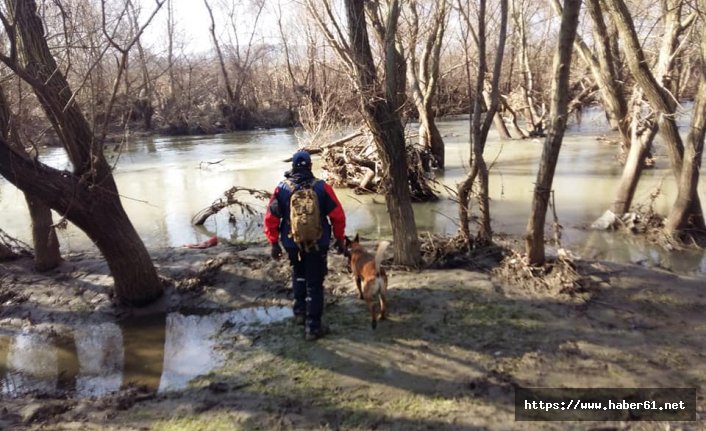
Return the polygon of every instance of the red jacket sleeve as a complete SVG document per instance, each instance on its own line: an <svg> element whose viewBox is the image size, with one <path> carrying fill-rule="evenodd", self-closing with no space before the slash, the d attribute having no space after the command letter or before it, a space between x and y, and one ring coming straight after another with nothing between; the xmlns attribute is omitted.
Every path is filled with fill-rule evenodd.
<svg viewBox="0 0 706 431"><path fill-rule="evenodd" d="M332 187L327 183L324 184L324 189L329 198L335 203L335 207L327 214L331 223L333 234L336 239L343 240L345 236L346 217L342 207Z"/></svg>
<svg viewBox="0 0 706 431"><path fill-rule="evenodd" d="M264 220L264 232L270 244L278 243L279 239L279 228L281 216L278 209L277 196L279 191L279 187L277 187L272 195L268 204Z"/></svg>

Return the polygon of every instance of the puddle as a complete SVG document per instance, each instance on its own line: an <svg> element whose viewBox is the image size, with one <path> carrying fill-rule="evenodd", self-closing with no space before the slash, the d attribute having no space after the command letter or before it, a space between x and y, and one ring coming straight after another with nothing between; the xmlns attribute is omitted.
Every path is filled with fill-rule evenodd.
<svg viewBox="0 0 706 431"><path fill-rule="evenodd" d="M260 327L292 316L291 307L258 307L237 310L225 313L173 313L133 318L128 321L77 326L70 333L50 336L26 330L15 334L0 333L0 395L13 397L37 393L50 396L71 395L78 397L102 396L132 385L141 385L160 393L184 389L193 378L210 372L222 363L225 353L216 349L215 335L224 329L231 331L258 331Z"/></svg>

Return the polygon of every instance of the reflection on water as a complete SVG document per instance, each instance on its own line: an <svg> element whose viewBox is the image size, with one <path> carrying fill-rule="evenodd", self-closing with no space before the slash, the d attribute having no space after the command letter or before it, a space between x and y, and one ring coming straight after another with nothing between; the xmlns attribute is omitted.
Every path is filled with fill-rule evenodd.
<svg viewBox="0 0 706 431"><path fill-rule="evenodd" d="M190 223L191 217L233 185L272 190L289 166L284 161L297 147L297 139L292 128L196 137L161 137L147 138L122 149L115 175L127 211L148 247L178 246L203 240L215 234L223 240L264 239L260 220L231 226L225 211L209 219L203 227L194 228ZM553 187L560 222L565 228L564 245L574 249L595 248L602 244L606 248L595 254L620 261L642 251L627 250L634 246L620 238L612 243L592 240L594 234L577 228L589 225L610 206L622 169L615 159L617 148L598 139L610 132L602 111L585 109L581 124L569 126L559 158ZM503 141L491 130L485 154L490 166L490 189L492 226L496 232L523 234L527 221L535 178L543 142L535 139ZM382 197L360 196L346 189L336 190L347 214L347 231L373 237L391 236L391 226ZM469 158L468 123L466 119L439 121L440 129L445 138L447 169L436 178L452 190L464 178ZM636 192L635 204L647 202L651 193L661 184L661 193L655 203L655 210L663 214L667 213L676 195L675 182L669 168L665 149L657 144L657 167L645 172ZM457 229L457 207L443 192L444 198L437 203L415 204L415 218L420 231L454 233ZM3 216L3 229L28 242L31 234L23 197L11 186L0 178L0 212ZM68 230L60 233L63 249L84 249L92 246L89 240L71 225ZM62 150L50 149L41 157L48 163L61 168L68 167ZM690 273L703 267L703 253L686 260L700 264L683 269ZM700 186L702 201L706 201L706 177L702 176ZM646 255L658 253L663 261L666 255L654 246ZM264 209L263 202L253 202L257 208ZM686 116L680 119L682 125L689 120ZM644 262L648 264L653 260L649 256Z"/></svg>
<svg viewBox="0 0 706 431"><path fill-rule="evenodd" d="M283 320L293 315L288 307L259 307L237 310L225 313L191 314L172 313L135 318L125 322L79 325L69 333L51 336L25 331L15 334L0 333L0 395L17 396L33 393L52 395L70 394L80 397L99 396L114 392L131 385L145 386L155 391L164 392L186 388L190 380L211 371L224 360L222 352L216 350L214 336L226 327L237 331L258 330L258 326Z"/></svg>

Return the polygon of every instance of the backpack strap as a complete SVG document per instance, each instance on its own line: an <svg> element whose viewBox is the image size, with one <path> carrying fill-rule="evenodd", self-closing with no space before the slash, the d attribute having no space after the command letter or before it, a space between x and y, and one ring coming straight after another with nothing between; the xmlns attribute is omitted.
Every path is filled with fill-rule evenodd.
<svg viewBox="0 0 706 431"><path fill-rule="evenodd" d="M292 193L303 188L310 187L312 190L321 180L315 177L303 184L296 184L291 180L287 178L284 179L283 182L289 188Z"/></svg>
<svg viewBox="0 0 706 431"><path fill-rule="evenodd" d="M292 181L289 179L287 178L283 180L283 183L290 189L290 193L292 193L297 189L296 184Z"/></svg>

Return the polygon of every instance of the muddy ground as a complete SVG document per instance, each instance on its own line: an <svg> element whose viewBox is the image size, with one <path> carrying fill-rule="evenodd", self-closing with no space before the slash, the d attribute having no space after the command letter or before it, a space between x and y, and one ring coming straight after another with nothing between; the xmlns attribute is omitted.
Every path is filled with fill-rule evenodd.
<svg viewBox="0 0 706 431"><path fill-rule="evenodd" d="M373 332L341 256L330 257L325 317L332 333L316 342L303 341L303 330L288 320L273 324L253 337L224 326L216 342L228 356L219 368L192 381L186 390L160 394L135 386L109 396L77 399L68 394L57 399L43 394L0 398L0 429L21 430L334 430L566 430L704 430L706 367L706 286L699 280L638 266L584 261L578 265L584 280L581 290L558 290L507 284L492 273L458 268L413 272L390 269L389 318ZM111 305L108 269L94 252L69 256L59 269L43 275L32 272L28 258L0 264L0 331L7 333L29 328L51 332L80 320L100 322L131 318L132 314L187 308L226 310L255 305L290 304L286 264L269 261L264 246L236 247L222 245L206 250L167 249L151 251L161 275L172 282L163 301L145 310L127 310ZM515 386L570 387L697 387L697 422L515 422L514 417L514 390Z"/></svg>

